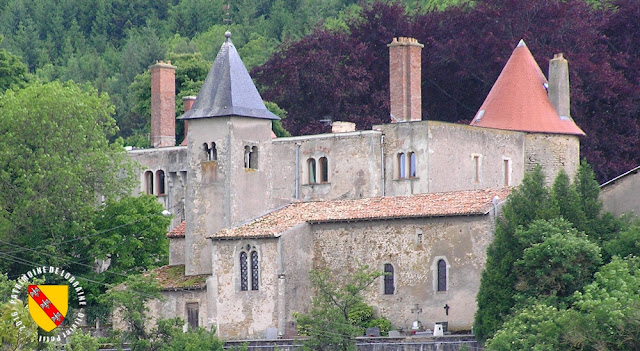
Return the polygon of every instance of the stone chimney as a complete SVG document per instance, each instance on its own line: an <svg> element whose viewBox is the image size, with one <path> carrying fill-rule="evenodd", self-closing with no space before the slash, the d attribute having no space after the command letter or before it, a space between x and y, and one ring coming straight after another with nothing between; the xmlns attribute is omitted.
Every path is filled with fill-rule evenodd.
<svg viewBox="0 0 640 351"><path fill-rule="evenodd" d="M176 67L171 65L170 61L166 63L160 61L149 67L151 75L151 144L153 148L175 146L175 73Z"/></svg>
<svg viewBox="0 0 640 351"><path fill-rule="evenodd" d="M561 53L554 55L554 58L550 60L549 65L548 94L550 102L558 113L561 119L570 119L570 93L569 78L568 63Z"/></svg>
<svg viewBox="0 0 640 351"><path fill-rule="evenodd" d="M422 119L421 112L421 51L424 45L418 43L417 39L404 37L394 38L389 45L390 79L390 110L392 123L398 122L419 121Z"/></svg>
<svg viewBox="0 0 640 351"><path fill-rule="evenodd" d="M184 111L185 113L191 109L196 99L196 96L185 96L184 98L183 96L183 101ZM187 144L188 128L188 120L184 120L184 138L181 144L180 145L182 146L186 146Z"/></svg>

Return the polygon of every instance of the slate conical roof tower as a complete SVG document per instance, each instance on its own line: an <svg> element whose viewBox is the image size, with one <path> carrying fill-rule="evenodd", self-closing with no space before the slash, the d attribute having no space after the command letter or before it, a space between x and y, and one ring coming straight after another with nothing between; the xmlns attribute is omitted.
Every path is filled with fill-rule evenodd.
<svg viewBox="0 0 640 351"><path fill-rule="evenodd" d="M228 116L237 116L276 120L280 118L267 110L260 95L255 86L236 49L231 40L231 32L225 32L226 39L217 55L215 60L191 109L184 114L180 118L185 120Z"/></svg>
<svg viewBox="0 0 640 351"><path fill-rule="evenodd" d="M482 127L538 133L585 135L583 131L578 127L570 116L560 116L549 99L547 91L548 82L523 40L521 40L515 49L470 125Z"/></svg>

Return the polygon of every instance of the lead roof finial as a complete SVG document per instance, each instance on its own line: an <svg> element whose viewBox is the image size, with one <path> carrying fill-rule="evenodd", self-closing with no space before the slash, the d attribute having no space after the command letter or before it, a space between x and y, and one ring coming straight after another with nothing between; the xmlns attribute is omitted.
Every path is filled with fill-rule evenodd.
<svg viewBox="0 0 640 351"><path fill-rule="evenodd" d="M225 34L226 40L229 41L232 35L230 31L226 31Z"/></svg>

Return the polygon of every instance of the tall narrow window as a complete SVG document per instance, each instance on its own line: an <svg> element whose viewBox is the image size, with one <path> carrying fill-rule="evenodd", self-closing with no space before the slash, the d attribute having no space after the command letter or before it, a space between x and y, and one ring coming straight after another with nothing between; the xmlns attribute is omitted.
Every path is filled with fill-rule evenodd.
<svg viewBox="0 0 640 351"><path fill-rule="evenodd" d="M328 182L328 161L326 157L322 157L319 159L320 173L320 182L324 183Z"/></svg>
<svg viewBox="0 0 640 351"><path fill-rule="evenodd" d="M258 255L257 251L252 251L251 254L251 290L259 290L259 264Z"/></svg>
<svg viewBox="0 0 640 351"><path fill-rule="evenodd" d="M394 269L392 264L388 263L384 265L384 294L386 295L390 295L395 293L394 278Z"/></svg>
<svg viewBox="0 0 640 351"><path fill-rule="evenodd" d="M211 161L211 149L210 149L208 144L207 143L203 143L203 152L204 150L203 156L204 154L203 160L207 161Z"/></svg>
<svg viewBox="0 0 640 351"><path fill-rule="evenodd" d="M401 180L402 179L406 178L406 155L403 153L399 153L398 156L398 171L399 169L398 176Z"/></svg>
<svg viewBox="0 0 640 351"><path fill-rule="evenodd" d="M409 155L409 177L414 178L417 176L417 165L416 156L414 152L410 152Z"/></svg>
<svg viewBox="0 0 640 351"><path fill-rule="evenodd" d="M145 188L146 194L154 194L154 177L153 172L149 171L146 171L144 176L145 180Z"/></svg>
<svg viewBox="0 0 640 351"><path fill-rule="evenodd" d="M479 182L480 172L480 162L478 154L473 156L474 174L474 182L477 183Z"/></svg>
<svg viewBox="0 0 640 351"><path fill-rule="evenodd" d="M503 162L504 182L504 186L509 186L510 184L510 160L508 159L504 159Z"/></svg>
<svg viewBox="0 0 640 351"><path fill-rule="evenodd" d="M199 325L199 305L196 301L195 303L187 303L186 305L186 309L187 319L189 327L193 329L197 329Z"/></svg>
<svg viewBox="0 0 640 351"><path fill-rule="evenodd" d="M441 259L440 259L437 264L437 275L438 279L437 288L438 291L446 291L447 289L447 269L445 260Z"/></svg>
<svg viewBox="0 0 640 351"><path fill-rule="evenodd" d="M254 169L258 169L258 147L256 146L252 146L249 155L249 168Z"/></svg>
<svg viewBox="0 0 640 351"><path fill-rule="evenodd" d="M249 168L250 162L250 153L251 151L249 146L245 146L244 149L244 168Z"/></svg>
<svg viewBox="0 0 640 351"><path fill-rule="evenodd" d="M162 170L158 170L156 173L156 177L157 195L164 195L165 193L165 172Z"/></svg>
<svg viewBox="0 0 640 351"><path fill-rule="evenodd" d="M316 182L316 163L315 159L311 158L310 157L307 161L309 178L308 179L309 184L317 183Z"/></svg>
<svg viewBox="0 0 640 351"><path fill-rule="evenodd" d="M217 161L217 150L215 142L212 142L211 145L209 159L211 161Z"/></svg>
<svg viewBox="0 0 640 351"><path fill-rule="evenodd" d="M240 253L240 283L241 291L247 291L248 289L248 270L247 257L247 253L243 251L243 252Z"/></svg>

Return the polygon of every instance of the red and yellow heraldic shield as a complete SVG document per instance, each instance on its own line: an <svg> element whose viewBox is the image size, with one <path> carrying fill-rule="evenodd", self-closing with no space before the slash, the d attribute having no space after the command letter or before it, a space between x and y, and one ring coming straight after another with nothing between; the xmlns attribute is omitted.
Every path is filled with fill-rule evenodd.
<svg viewBox="0 0 640 351"><path fill-rule="evenodd" d="M39 327L48 332L54 329L60 325L66 316L68 309L68 285L28 285L28 306L30 314Z"/></svg>

